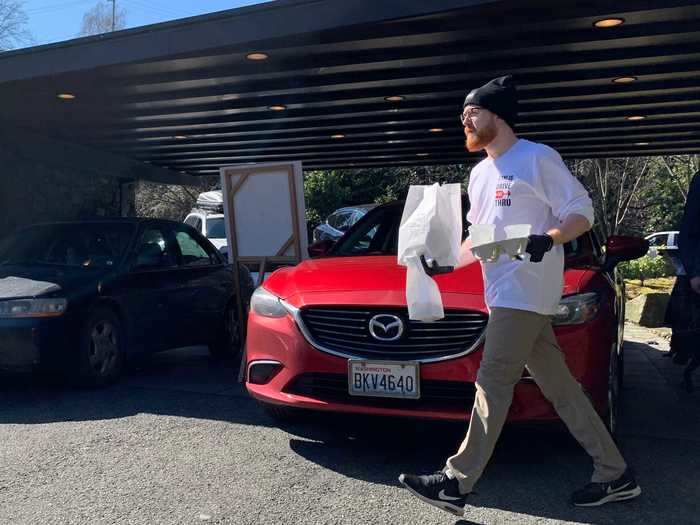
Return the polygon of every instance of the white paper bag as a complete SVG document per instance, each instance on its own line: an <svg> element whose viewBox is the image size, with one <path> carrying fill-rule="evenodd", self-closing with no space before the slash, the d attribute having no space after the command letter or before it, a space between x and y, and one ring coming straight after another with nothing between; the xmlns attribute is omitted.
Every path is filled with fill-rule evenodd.
<svg viewBox="0 0 700 525"><path fill-rule="evenodd" d="M436 184L429 186L411 186L405 203L399 232L398 251L398 263L405 266L405 257L413 255L425 255L426 259L433 259L441 266L454 266L458 263L463 227L461 205L461 184Z"/></svg>
<svg viewBox="0 0 700 525"><path fill-rule="evenodd" d="M444 318L444 310L441 295L438 287L434 280L429 276L425 272L418 256L409 256L407 259L407 271L406 296L409 314L409 319L423 321L434 321Z"/></svg>
<svg viewBox="0 0 700 525"><path fill-rule="evenodd" d="M428 259L433 259L441 266L454 266L458 263L462 232L461 189L459 184L434 185L430 186L411 186L406 200L399 231L398 254L398 264L407 267L407 301L410 320L434 321L444 317L444 310L439 289L433 279L426 275L419 258L422 254Z"/></svg>

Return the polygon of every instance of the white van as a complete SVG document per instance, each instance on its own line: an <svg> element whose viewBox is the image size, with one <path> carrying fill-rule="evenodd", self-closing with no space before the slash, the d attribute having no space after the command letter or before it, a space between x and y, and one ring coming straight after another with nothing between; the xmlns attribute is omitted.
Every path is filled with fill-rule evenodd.
<svg viewBox="0 0 700 525"><path fill-rule="evenodd" d="M226 253L227 249L227 242L225 226L225 218L223 212L223 203L222 192L218 190L203 193L199 195L195 206L183 221L197 230L203 235L209 239L220 252Z"/></svg>

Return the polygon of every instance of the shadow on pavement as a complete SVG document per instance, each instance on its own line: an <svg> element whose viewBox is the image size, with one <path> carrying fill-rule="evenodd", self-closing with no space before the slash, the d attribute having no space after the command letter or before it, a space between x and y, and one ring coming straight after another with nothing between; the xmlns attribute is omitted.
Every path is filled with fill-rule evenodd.
<svg viewBox="0 0 700 525"><path fill-rule="evenodd" d="M28 374L13 374L3 373L0 377L0 424L38 424L55 422L100 420L126 417L141 413L157 414L216 420L252 425L270 426L272 421L247 394L242 384L237 381L238 360L221 361L211 359L206 348L193 347L160 353L130 364L119 382L103 389L87 389L74 387Z"/></svg>

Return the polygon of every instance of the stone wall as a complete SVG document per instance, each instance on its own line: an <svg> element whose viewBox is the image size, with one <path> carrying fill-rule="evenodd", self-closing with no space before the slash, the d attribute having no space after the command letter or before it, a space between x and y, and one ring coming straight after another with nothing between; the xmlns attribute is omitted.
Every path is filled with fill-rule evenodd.
<svg viewBox="0 0 700 525"><path fill-rule="evenodd" d="M81 219L99 217L117 217L133 213L133 184L125 183L125 179L100 174L98 169L81 168L78 172L43 157L40 152L30 157L14 148L0 145L0 235L8 233L20 226L37 222Z"/></svg>

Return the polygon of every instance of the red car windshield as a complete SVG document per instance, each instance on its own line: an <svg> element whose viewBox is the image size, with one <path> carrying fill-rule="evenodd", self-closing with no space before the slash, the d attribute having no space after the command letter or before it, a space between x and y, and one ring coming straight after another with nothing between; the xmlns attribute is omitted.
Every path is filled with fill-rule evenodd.
<svg viewBox="0 0 700 525"><path fill-rule="evenodd" d="M398 235L403 209L403 203L398 203L377 208L366 215L344 236L338 242L331 254L337 256L384 255L396 255L398 250ZM463 238L466 238L467 231L467 224L465 221Z"/></svg>
<svg viewBox="0 0 700 525"><path fill-rule="evenodd" d="M403 202L394 204L390 204L374 209L357 222L337 243L329 255L333 256L391 255L397 255L398 249L398 235L403 209ZM567 259L583 257L590 258L594 263L596 250L595 243L590 235L586 234L564 246ZM468 236L468 223L465 219L463 229L463 240ZM463 210L465 216L467 210Z"/></svg>

